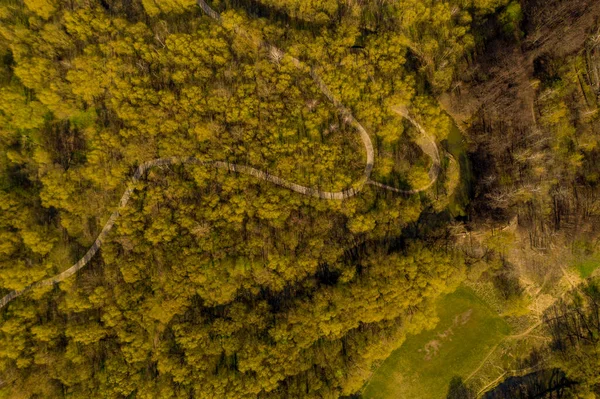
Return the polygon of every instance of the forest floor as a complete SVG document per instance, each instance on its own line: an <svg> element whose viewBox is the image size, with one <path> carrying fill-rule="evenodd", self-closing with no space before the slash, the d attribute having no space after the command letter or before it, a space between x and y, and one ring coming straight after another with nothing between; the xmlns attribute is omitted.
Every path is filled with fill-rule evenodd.
<svg viewBox="0 0 600 399"><path fill-rule="evenodd" d="M509 41L499 36L486 45L486 52L478 56L477 62L467 68L460 81L456 82L452 90L441 95L438 100L446 111L450 114L461 129L468 128L473 116L484 111L488 121L501 121L505 124L519 126L537 126L537 119L533 106L535 95L534 62L540 57L550 55L562 57L580 50L589 36L588 32L597 24L596 16L600 14L600 2L593 0L572 0L568 1L552 0L536 0L529 3L539 3L532 19L526 26L526 38L518 42ZM477 76L487 76L484 81Z"/></svg>
<svg viewBox="0 0 600 399"><path fill-rule="evenodd" d="M440 299L437 310L440 321L435 329L407 338L404 344L382 363L362 393L363 398L379 399L398 398L440 399L445 397L449 384L453 377L468 378L479 366L492 349L498 346L510 333L510 328L507 322L483 301L470 288L460 287L457 291Z"/></svg>

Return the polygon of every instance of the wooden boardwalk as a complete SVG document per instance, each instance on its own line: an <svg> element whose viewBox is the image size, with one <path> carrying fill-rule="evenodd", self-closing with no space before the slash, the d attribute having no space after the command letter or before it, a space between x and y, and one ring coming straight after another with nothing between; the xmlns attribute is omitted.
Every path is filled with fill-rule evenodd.
<svg viewBox="0 0 600 399"><path fill-rule="evenodd" d="M275 62L289 56L296 67L308 71L322 93L330 100L344 120L351 124L358 132L365 148L366 158L366 165L360 180L346 190L335 192L324 191L314 187L303 186L261 170L249 166L219 161L202 161L193 157L175 157L155 159L143 163L137 168L119 202L118 208L113 212L93 244L82 258L66 270L52 277L32 284L21 290L15 290L0 299L0 309L16 298L36 288L51 286L60 282L70 277L87 265L92 258L98 251L120 215L120 211L126 207L137 182L142 179L148 169L158 166L165 166L177 164L192 164L209 166L255 177L260 180L266 181L304 195L330 200L342 200L357 195L367 183L391 191L404 194L415 194L429 189L435 182L440 172L440 156L438 148L433 137L427 133L417 121L410 116L406 110L398 108L393 110L408 120L417 128L421 135L417 143L422 149L433 161L429 174L431 180L429 184L421 188L409 190L402 190L370 180L374 162L374 148L368 132L354 117L350 110L343 105L331 92L313 68L309 68L301 61L286 54L275 46L262 41L259 45L266 46ZM221 24L221 16L215 11L203 0L198 0L198 5L209 16ZM241 28L235 28L235 33L248 37Z"/></svg>

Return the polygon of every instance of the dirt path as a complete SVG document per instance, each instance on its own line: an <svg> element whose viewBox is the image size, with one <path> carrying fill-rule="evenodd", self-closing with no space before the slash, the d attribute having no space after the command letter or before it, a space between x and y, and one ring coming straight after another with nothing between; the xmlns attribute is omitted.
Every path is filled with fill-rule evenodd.
<svg viewBox="0 0 600 399"><path fill-rule="evenodd" d="M465 380L466 383L477 374L486 363L488 359L492 356L499 346L505 342L511 340L519 340L531 335L531 333L542 325L542 321L539 320L520 333L507 336L495 346L491 350L478 366ZM500 376L488 384L477 393L478 397L503 379L507 374L512 375L517 375L518 370L511 370L509 371L505 370ZM567 281L573 290L578 290L580 289L578 284L574 284L566 270L561 266L560 266L563 276ZM555 303L563 298L570 290L565 290L552 302ZM546 282L545 279L543 284L537 292L538 296Z"/></svg>
<svg viewBox="0 0 600 399"><path fill-rule="evenodd" d="M355 127L359 134L364 146L366 154L366 165L361 179L346 190L335 192L324 191L317 188L303 186L249 166L236 164L220 161L202 161L193 157L184 158L180 157L163 158L147 161L138 167L120 200L118 207L111 215L93 244L79 261L63 272L51 277L28 286L21 290L15 290L0 299L0 309L7 305L12 300L36 288L51 286L68 278L86 266L102 245L106 237L113 227L115 222L120 215L119 211L126 206L137 183L148 169L158 166L181 164L192 164L208 166L229 171L253 176L260 180L266 181L304 195L331 200L342 200L356 195L361 191L365 184L369 184L399 193L414 194L426 190L434 184L440 172L440 158L438 148L433 137L427 133L417 121L411 117L405 109L398 108L393 110L412 123L422 133L417 143L427 155L432 158L433 164L429 172L431 180L429 184L421 188L410 190L401 190L372 181L370 178L374 163L374 151L371 139L365 128L355 119L350 110L343 105L331 92L313 68L309 68L299 60L286 54L275 46L265 42L257 43L267 48L276 63L284 57L290 57L295 66L300 69L308 71L322 93L334 104L343 120ZM220 23L221 19L220 15L209 7L204 0L198 0L198 5L206 14ZM235 32L243 37L249 37L241 28L234 28Z"/></svg>
<svg viewBox="0 0 600 399"><path fill-rule="evenodd" d="M514 340L523 338L529 335L530 333L541 325L541 321L538 321L527 329L527 330L519 334L507 336L500 342L494 346L478 366L464 381L467 382L475 376L480 369L484 366L487 361L501 344L507 340Z"/></svg>

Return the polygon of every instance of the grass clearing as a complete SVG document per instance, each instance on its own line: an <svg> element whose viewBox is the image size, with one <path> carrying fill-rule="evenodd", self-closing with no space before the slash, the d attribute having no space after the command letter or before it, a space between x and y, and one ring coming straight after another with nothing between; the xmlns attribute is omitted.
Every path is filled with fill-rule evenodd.
<svg viewBox="0 0 600 399"><path fill-rule="evenodd" d="M464 141L464 137L459 129L453 121L451 129L443 145L454 158L459 169L459 181L451 183L456 186L451 196L449 207L450 214L455 217L460 216L466 216L465 208L469 201L472 179L473 179L471 167L469 159L467 155L467 147Z"/></svg>
<svg viewBox="0 0 600 399"><path fill-rule="evenodd" d="M594 271L600 267L600 254L595 256L590 257L583 259L579 260L573 265L583 279L589 277Z"/></svg>
<svg viewBox="0 0 600 399"><path fill-rule="evenodd" d="M495 312L491 309L469 288L461 287L454 293L440 299L437 308L440 321L435 329L408 338L403 345L384 361L364 390L362 396L366 399L445 399L450 380L456 375L465 379L477 368L487 355L510 331L508 324Z"/></svg>

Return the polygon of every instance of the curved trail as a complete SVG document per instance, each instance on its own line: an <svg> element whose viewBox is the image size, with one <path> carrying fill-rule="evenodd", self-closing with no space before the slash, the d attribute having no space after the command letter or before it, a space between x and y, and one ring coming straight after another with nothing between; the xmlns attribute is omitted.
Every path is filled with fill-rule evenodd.
<svg viewBox="0 0 600 399"><path fill-rule="evenodd" d="M417 189L407 190L402 190L370 180L366 183L372 185L391 191L404 194L415 194L427 190L436 182L441 170L441 159L438 147L433 136L427 133L423 127L413 118L410 115L406 109L401 107L394 107L391 109L412 123L416 127L420 134L419 138L417 139L416 143L422 150L426 154L431 158L432 164L428 173L431 182L425 186Z"/></svg>
<svg viewBox="0 0 600 399"><path fill-rule="evenodd" d="M402 190L370 180L374 162L374 151L372 142L366 130L354 117L350 110L337 100L313 68L309 68L299 60L286 54L275 46L265 42L258 43L267 48L274 60L278 61L288 56L297 68L308 71L320 90L333 104L344 121L349 122L359 133L366 152L366 165L360 180L351 187L345 190L336 192L323 191L316 188L299 185L264 171L248 166L219 161L203 161L193 157L174 157L157 159L145 162L137 168L120 200L118 207L111 215L93 244L82 258L68 269L52 277L32 284L21 290L13 290L0 300L0 309L4 307L14 299L37 288L52 286L70 277L86 266L102 245L106 237L113 227L120 214L120 210L126 206L135 188L135 184L139 181L148 169L158 166L181 164L192 164L208 166L233 172L249 175L304 195L331 200L340 200L354 196L360 192L366 183L372 185L403 194L415 194L426 190L434 184L440 172L440 157L438 148L433 137L426 132L418 122L411 117L405 109L401 108L394 109L394 111L408 120L418 129L421 135L417 143L422 149L433 161L429 174L431 181L427 186L418 189L408 190ZM221 19L220 15L209 7L204 0L198 0L197 3L206 14L220 23ZM249 37L241 28L236 27L234 32L245 37Z"/></svg>

